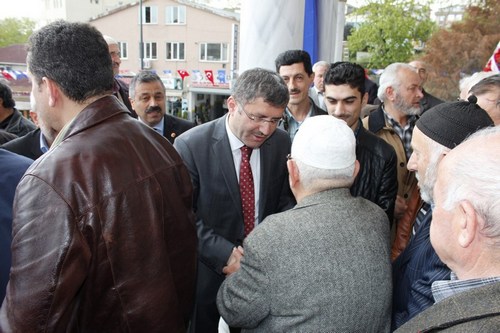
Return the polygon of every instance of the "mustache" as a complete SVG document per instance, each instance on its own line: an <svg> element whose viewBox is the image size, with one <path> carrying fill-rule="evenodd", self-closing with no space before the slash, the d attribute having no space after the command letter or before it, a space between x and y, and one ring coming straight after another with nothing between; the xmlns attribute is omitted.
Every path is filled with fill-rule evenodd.
<svg viewBox="0 0 500 333"><path fill-rule="evenodd" d="M298 93L302 92L298 89L292 89L292 91L291 89L289 93L291 94Z"/></svg>
<svg viewBox="0 0 500 333"><path fill-rule="evenodd" d="M154 112L160 112L162 111L161 107L157 106L152 106L148 107L145 111L146 115L147 114Z"/></svg>

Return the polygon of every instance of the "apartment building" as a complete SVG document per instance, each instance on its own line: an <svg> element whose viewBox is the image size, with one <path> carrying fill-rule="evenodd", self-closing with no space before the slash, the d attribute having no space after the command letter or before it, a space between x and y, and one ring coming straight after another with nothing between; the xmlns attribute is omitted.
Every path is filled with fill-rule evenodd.
<svg viewBox="0 0 500 333"><path fill-rule="evenodd" d="M141 3L130 3L109 11L89 21L103 33L112 37L119 42L122 60L121 73L125 79L132 76L142 69L154 71L162 78L166 86L169 99L169 111L182 105L182 109L190 119L195 113L203 122L224 114L225 101L230 93L230 82L237 68L239 14L183 0L148 0Z"/></svg>

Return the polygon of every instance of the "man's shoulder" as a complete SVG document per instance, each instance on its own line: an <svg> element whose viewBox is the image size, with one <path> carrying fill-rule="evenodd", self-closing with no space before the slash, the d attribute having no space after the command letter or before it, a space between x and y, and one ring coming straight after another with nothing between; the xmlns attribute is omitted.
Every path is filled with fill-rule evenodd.
<svg viewBox="0 0 500 333"><path fill-rule="evenodd" d="M163 115L166 119L166 123L170 122L175 127L186 130L191 128L194 127L194 123L185 119L168 114Z"/></svg>
<svg viewBox="0 0 500 333"><path fill-rule="evenodd" d="M216 132L221 135L225 132L225 117L222 117L193 127L182 133L176 140L174 144L178 142L184 142L190 145L200 145L205 146L210 144L210 140L214 135L215 131Z"/></svg>
<svg viewBox="0 0 500 333"><path fill-rule="evenodd" d="M10 141L0 147L9 151L35 159L42 155L42 152L40 148L40 129L38 128L23 136ZM35 152L40 152L38 153L35 157Z"/></svg>
<svg viewBox="0 0 500 333"><path fill-rule="evenodd" d="M9 170L13 172L21 172L21 175L34 161L26 157L9 151L5 149L0 149L0 161L1 159L0 168L1 172L3 176L5 176L5 172Z"/></svg>
<svg viewBox="0 0 500 333"><path fill-rule="evenodd" d="M366 129L361 127L359 132L358 139L358 145L364 150L375 156L380 158L384 160L389 160L393 159L396 160L396 153L392 145L388 144L385 140Z"/></svg>
<svg viewBox="0 0 500 333"><path fill-rule="evenodd" d="M449 297L433 305L400 327L395 333L413 333L418 331L429 332L442 327L447 327L454 332L496 332L500 324L500 296L500 282L496 282L468 290Z"/></svg>
<svg viewBox="0 0 500 333"><path fill-rule="evenodd" d="M371 112L368 116L363 119L363 126L371 132L376 133L383 129L386 124L384 114L384 112L382 108L382 105L379 105L378 108Z"/></svg>

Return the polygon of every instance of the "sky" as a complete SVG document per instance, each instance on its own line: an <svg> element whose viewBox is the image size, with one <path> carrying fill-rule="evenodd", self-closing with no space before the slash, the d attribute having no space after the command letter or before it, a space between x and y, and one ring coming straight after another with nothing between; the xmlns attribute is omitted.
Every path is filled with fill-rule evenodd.
<svg viewBox="0 0 500 333"><path fill-rule="evenodd" d="M7 0L2 2L0 13L0 19L3 19L7 17L13 17L17 18L26 17L36 20L40 16L42 9L43 0Z"/></svg>

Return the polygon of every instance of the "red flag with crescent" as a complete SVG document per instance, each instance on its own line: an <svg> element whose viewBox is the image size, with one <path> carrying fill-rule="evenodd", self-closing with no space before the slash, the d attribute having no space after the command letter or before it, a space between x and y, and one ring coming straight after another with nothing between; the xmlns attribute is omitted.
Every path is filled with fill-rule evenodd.
<svg viewBox="0 0 500 333"><path fill-rule="evenodd" d="M212 84L213 85L214 85L214 81L213 72L212 70L206 70L205 71L204 70L206 77Z"/></svg>
<svg viewBox="0 0 500 333"><path fill-rule="evenodd" d="M185 77L189 76L189 73L185 70L179 70L177 71L181 77L181 78L183 81Z"/></svg>
<svg viewBox="0 0 500 333"><path fill-rule="evenodd" d="M500 72L500 41L497 46L489 60L483 71L488 72L490 71L495 72Z"/></svg>

